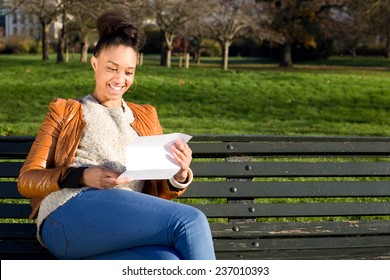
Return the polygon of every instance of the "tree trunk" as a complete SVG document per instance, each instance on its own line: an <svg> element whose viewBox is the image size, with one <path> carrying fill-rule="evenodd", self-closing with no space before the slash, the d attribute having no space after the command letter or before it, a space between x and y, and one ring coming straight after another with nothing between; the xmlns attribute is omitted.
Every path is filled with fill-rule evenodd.
<svg viewBox="0 0 390 280"><path fill-rule="evenodd" d="M390 27L387 33L387 35L385 47L385 58L390 58Z"/></svg>
<svg viewBox="0 0 390 280"><path fill-rule="evenodd" d="M166 67L169 68L171 67L171 59L172 51L169 47L166 52Z"/></svg>
<svg viewBox="0 0 390 280"><path fill-rule="evenodd" d="M190 63L190 54L187 52L185 55L185 68L188 69L189 69Z"/></svg>
<svg viewBox="0 0 390 280"><path fill-rule="evenodd" d="M179 55L179 68L182 68L183 64L183 55L181 52Z"/></svg>
<svg viewBox="0 0 390 280"><path fill-rule="evenodd" d="M65 54L65 62L68 63L69 61L69 47L66 47Z"/></svg>
<svg viewBox="0 0 390 280"><path fill-rule="evenodd" d="M42 59L43 61L47 61L49 60L48 51L49 46L48 45L48 38L50 26L43 20L41 21L42 31Z"/></svg>
<svg viewBox="0 0 390 280"><path fill-rule="evenodd" d="M201 50L199 49L197 49L194 54L194 60L196 63L196 64L200 65L201 63Z"/></svg>
<svg viewBox="0 0 390 280"><path fill-rule="evenodd" d="M166 66L167 60L167 50L165 45L164 44L161 50L160 65L162 66Z"/></svg>
<svg viewBox="0 0 390 280"><path fill-rule="evenodd" d="M166 49L167 51L167 46L165 40L165 34L163 30L161 28L160 33L162 38L164 38L164 40L161 47L161 48L160 65L162 66L166 66L166 62L167 60L166 56L167 54Z"/></svg>
<svg viewBox="0 0 390 280"><path fill-rule="evenodd" d="M88 52L89 44L88 35L84 35L82 42L81 57L80 61L83 63L86 63L88 59Z"/></svg>
<svg viewBox="0 0 390 280"><path fill-rule="evenodd" d="M143 53L138 53L137 56L137 65L142 66L143 66L143 61L144 61L143 57Z"/></svg>
<svg viewBox="0 0 390 280"><path fill-rule="evenodd" d="M171 64L173 45L173 41L175 37L175 35L167 31L164 31L164 38L166 49L166 62L165 66L168 68L172 67L171 66Z"/></svg>
<svg viewBox="0 0 390 280"><path fill-rule="evenodd" d="M285 67L291 67L293 64L292 65L291 47L291 43L287 42L282 45L281 46L281 53L280 62L280 66Z"/></svg>
<svg viewBox="0 0 390 280"><path fill-rule="evenodd" d="M61 63L64 62L65 43L65 28L66 14L65 10L63 11L62 24L61 32L57 46L57 63Z"/></svg>
<svg viewBox="0 0 390 280"><path fill-rule="evenodd" d="M64 62L64 47L65 43L64 45L64 40L60 38L60 40L57 44L57 63L61 63Z"/></svg>
<svg viewBox="0 0 390 280"><path fill-rule="evenodd" d="M357 48L352 48L351 51L351 58L354 59L355 59L357 54L356 49Z"/></svg>
<svg viewBox="0 0 390 280"><path fill-rule="evenodd" d="M222 69L226 71L227 69L228 71L228 64L229 54L229 50L231 43L232 42L226 41L225 41L222 43L223 47L223 54L222 65Z"/></svg>

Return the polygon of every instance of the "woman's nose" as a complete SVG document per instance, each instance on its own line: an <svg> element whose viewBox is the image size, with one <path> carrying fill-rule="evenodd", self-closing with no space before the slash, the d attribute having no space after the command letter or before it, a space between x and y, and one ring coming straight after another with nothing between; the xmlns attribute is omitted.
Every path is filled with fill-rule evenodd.
<svg viewBox="0 0 390 280"><path fill-rule="evenodd" d="M120 71L119 71L115 73L115 79L119 82L125 82L126 78L126 77L125 73L124 73Z"/></svg>

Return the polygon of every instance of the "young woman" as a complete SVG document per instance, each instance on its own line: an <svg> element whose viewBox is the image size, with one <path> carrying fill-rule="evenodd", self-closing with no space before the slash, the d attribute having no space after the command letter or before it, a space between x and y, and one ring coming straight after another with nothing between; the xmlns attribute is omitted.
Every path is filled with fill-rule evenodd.
<svg viewBox="0 0 390 280"><path fill-rule="evenodd" d="M161 134L162 131L155 108L150 105L140 105L123 101L123 96L133 83L136 68L137 54L143 42L142 33L123 13L110 11L100 16L97 23L100 38L90 61L95 74L95 91L80 100L58 98L52 102L18 178L18 187L21 194L31 199L33 211L30 217L36 218L38 239L58 259L215 259L209 225L202 211L169 200L181 195L192 181L192 172L189 167L192 159L192 152L188 145L178 141L171 149L181 169L174 177L168 180L156 180L136 181L129 178L117 178L125 169L125 146L136 137Z"/></svg>

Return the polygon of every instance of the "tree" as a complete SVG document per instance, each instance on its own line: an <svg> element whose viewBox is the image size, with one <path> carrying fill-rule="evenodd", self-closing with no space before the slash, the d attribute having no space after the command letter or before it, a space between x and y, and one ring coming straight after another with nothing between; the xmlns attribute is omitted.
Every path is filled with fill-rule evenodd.
<svg viewBox="0 0 390 280"><path fill-rule="evenodd" d="M356 55L358 47L366 41L371 29L369 21L367 17L367 0L356 0L350 2L346 7L346 8L333 13L333 21L325 23L328 31L329 31L334 42L333 47L335 52L342 54L346 52L350 53L353 59Z"/></svg>
<svg viewBox="0 0 390 280"><path fill-rule="evenodd" d="M185 51L193 53L193 57L196 63L200 64L201 53L205 50L204 40L212 36L209 28L209 24L205 20L205 15L209 12L210 8L208 5L199 5L192 10L193 12L191 18L187 21L184 24L178 33L183 39L187 42L188 48L185 48Z"/></svg>
<svg viewBox="0 0 390 280"><path fill-rule="evenodd" d="M13 0L15 1L0 0L0 9L5 9L9 10L5 13L8 14L10 14L14 12L14 11L22 6L26 0Z"/></svg>
<svg viewBox="0 0 390 280"><path fill-rule="evenodd" d="M204 45L204 41L205 39L210 37L210 31L207 24L206 23L202 17L198 17L193 19L186 24L185 31L189 38L192 48L194 55L193 54L194 59L197 64L200 64L202 51L205 47ZM207 6L202 6L205 7Z"/></svg>
<svg viewBox="0 0 390 280"><path fill-rule="evenodd" d="M67 1L61 1L62 7L60 6L62 17L62 25L59 37L57 44L57 49L56 47L57 55L57 63L61 63L64 62L64 56L63 56L65 49L65 43L66 29L67 23L66 25L67 13Z"/></svg>
<svg viewBox="0 0 390 280"><path fill-rule="evenodd" d="M22 4L23 9L28 13L33 14L37 16L41 25L41 31L42 53L42 59L46 62L49 58L48 52L49 50L49 34L50 24L56 19L60 12L61 1L47 0L31 0L29 1L24 1Z"/></svg>
<svg viewBox="0 0 390 280"><path fill-rule="evenodd" d="M335 47L341 49L347 49L354 57L359 46L363 46L370 47L370 41L380 38L383 43L384 57L390 57L390 0L353 0L338 15L333 17L338 24L333 25L331 29L335 40Z"/></svg>
<svg viewBox="0 0 390 280"><path fill-rule="evenodd" d="M184 25L190 18L194 16L193 11L195 10L196 4L194 1L188 0L156 0L149 3L151 10L155 11L156 22L160 29L164 41L161 59L161 64L167 67L171 67L171 59L174 39L178 35L180 30L182 29Z"/></svg>
<svg viewBox="0 0 390 280"><path fill-rule="evenodd" d="M80 62L84 63L88 61L88 52L91 42L90 42L96 31L96 21L99 15L103 12L114 7L117 9L124 10L138 15L142 14L136 12L140 5L141 0L109 0L105 1L97 0L66 0L61 7L63 8L63 32L62 34L71 32L76 33L81 45ZM69 22L69 26L73 28L65 33L65 21ZM138 16L135 20L142 21Z"/></svg>
<svg viewBox="0 0 390 280"><path fill-rule="evenodd" d="M371 3L371 7L368 11L371 19L371 22L375 28L376 32L384 37L385 41L384 51L384 55L386 58L390 58L390 0L369 0L367 1L370 5Z"/></svg>
<svg viewBox="0 0 390 280"><path fill-rule="evenodd" d="M324 18L329 19L329 15L328 11L333 8L342 8L348 0L304 0L300 1L296 0L275 0L271 1L267 1L269 9L273 17L270 24L270 28L274 31L270 39L280 45L281 52L280 65L287 67L292 66L291 48L293 43L297 42L307 48L311 47L315 48L317 45L315 34L312 30L314 26L318 26Z"/></svg>
<svg viewBox="0 0 390 280"><path fill-rule="evenodd" d="M228 68L229 49L231 45L240 33L245 29L250 27L253 23L253 11L255 11L256 5L256 1L246 0L209 0L207 6L211 7L211 11L205 18L212 33L218 40L222 46L223 50L222 65L222 69L227 70Z"/></svg>
<svg viewBox="0 0 390 280"><path fill-rule="evenodd" d="M104 10L101 6L102 4L98 1L79 0L72 3L69 7L69 13L71 14L73 31L77 32L80 43L80 62L85 63L88 61L88 51L90 44L90 36L96 29L96 20L100 13Z"/></svg>
<svg viewBox="0 0 390 280"><path fill-rule="evenodd" d="M50 37L49 35L50 25L55 21L62 23L61 31L59 37L58 42L51 42L57 44L57 61L62 63L63 59L64 41L65 36L66 8L72 3L77 1L75 0L32 0L30 1L21 0L17 1L12 1L12 6L10 7L14 10L20 7L27 13L37 16L41 25L41 31L42 55L42 59L45 61L49 59L49 43ZM61 18L57 18L60 16Z"/></svg>

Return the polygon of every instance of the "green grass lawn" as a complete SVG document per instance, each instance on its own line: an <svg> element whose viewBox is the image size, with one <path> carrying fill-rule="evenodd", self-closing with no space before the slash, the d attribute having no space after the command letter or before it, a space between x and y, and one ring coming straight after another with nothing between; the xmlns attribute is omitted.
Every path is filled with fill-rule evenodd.
<svg viewBox="0 0 390 280"><path fill-rule="evenodd" d="M199 66L191 65L190 69L178 68L175 60L171 70L157 65L159 60L145 57L145 65L137 69L136 77L138 85L136 92L126 94L124 99L138 103L149 103L155 105L158 109L160 120L166 132L178 131L193 134L213 133L218 134L269 134L292 135L355 135L390 136L390 60L359 58L352 60L348 58L334 58L330 60L298 64L292 69L283 69L262 60L237 58L231 60L231 70L223 71L218 68L218 60L209 59ZM93 72L89 64L82 64L76 61L60 65L56 64L54 59L48 62L40 62L40 56L0 56L0 96L1 100L0 121L0 135L34 135L46 113L50 100L57 97L81 97L93 91Z"/></svg>

